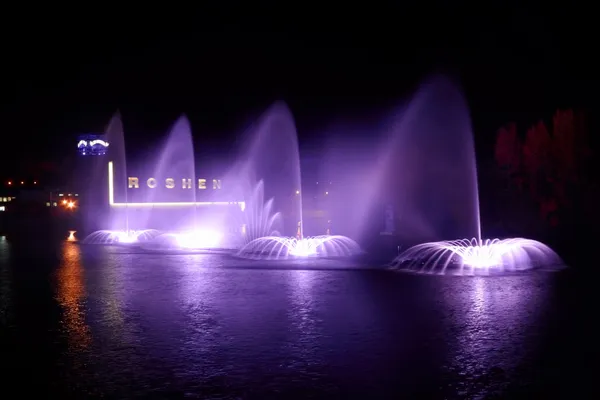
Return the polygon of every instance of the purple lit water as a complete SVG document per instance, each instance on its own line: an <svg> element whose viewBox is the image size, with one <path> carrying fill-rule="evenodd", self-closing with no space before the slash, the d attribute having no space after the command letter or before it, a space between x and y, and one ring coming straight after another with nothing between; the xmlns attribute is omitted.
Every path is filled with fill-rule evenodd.
<svg viewBox="0 0 600 400"><path fill-rule="evenodd" d="M105 175L109 161L113 163L113 177L114 201L121 204L117 207L111 207L107 216L100 217L93 207L84 207L81 211L87 219L95 218L97 223L111 228L93 232L85 238L85 242L90 244L127 243L135 243L139 232L152 231L154 237L155 228L161 229L161 233L177 231L181 233L194 232L199 229L223 230L224 214L215 209L205 210L199 223L197 206L193 205L182 207L152 207L147 204L180 202L193 204L197 202L197 186L195 156L190 124L186 116L181 116L171 127L156 157L142 161L134 171L127 170L124 134L120 116L115 113L106 131L106 138L112 141L106 156L101 158ZM128 176L138 176L138 187L129 187ZM149 177L154 178L159 186L155 188L146 188L146 182ZM103 209L108 209L108 192L101 196ZM167 177L173 179L174 187L164 189ZM192 185L186 188L182 187L184 177ZM169 241L159 238L158 245ZM209 195L203 201L216 200ZM140 208L139 204L146 205ZM90 193L85 194L91 198Z"/></svg>
<svg viewBox="0 0 600 400"><path fill-rule="evenodd" d="M117 112L112 117L106 129L105 133L109 146L106 156L98 157L102 168L102 176L106 176L107 170L107 160L112 161L114 166L113 170L114 176L114 196L117 201L128 203L127 174L127 156L123 125L120 114ZM116 230L123 230L127 231L132 228L130 225L130 214L128 209L122 210L110 210L108 221L109 229ZM108 194L104 191L101 197L102 207L106 207ZM89 208L85 208L86 214L90 211ZM98 182L105 182L103 179Z"/></svg>
<svg viewBox="0 0 600 400"><path fill-rule="evenodd" d="M51 247L46 243L16 243L0 241L0 336L3 390L42 393L59 398L217 398L228 399L309 398L434 398L444 399L503 398L573 398L573 393L589 389L596 338L589 298L570 271L491 277L437 277L402 274L335 262L316 270L299 269L287 264L247 268L249 261L214 255L171 255L141 254L126 248L81 246L68 242Z"/></svg>
<svg viewBox="0 0 600 400"><path fill-rule="evenodd" d="M391 118L388 138L384 142L382 153L372 173L377 194L394 199L399 219L398 238L413 247L405 248L391 263L391 267L427 273L485 274L527 270L542 267L555 267L564 268L564 264L556 253L543 243L531 239L521 238L488 239L482 237L475 149L467 104L458 86L446 78L437 76L427 81L422 85L404 110Z"/></svg>
<svg viewBox="0 0 600 400"><path fill-rule="evenodd" d="M276 259L290 255L294 257L355 255L361 252L360 246L350 238L320 232L306 238L303 220L303 193L298 138L292 114L284 103L278 102L272 106L245 132L237 159L224 173L226 190L221 190L221 184L210 197L220 203L219 211L214 204L204 204L202 216L198 216L194 146L189 121L183 116L176 121L163 144L156 163L143 162L131 184L126 178L132 172L127 170L125 147L122 125L118 114L114 116L107 130L107 137L115 140L116 148L114 152L108 151L108 198L112 200L108 218L100 218L91 206L81 210L88 219L118 228L97 230L86 236L82 242L86 244L137 244L138 232L153 231L149 246L161 249L175 250L181 245L185 248L238 248L240 257ZM166 182L166 191L155 187L142 191L139 178L149 173L155 183ZM183 187L182 178L188 179L194 187ZM220 241L207 240L210 236L224 238ZM239 207L231 207L232 195ZM270 236L281 232L288 237ZM123 184L125 193L118 193ZM159 230L161 235L154 235L155 230Z"/></svg>
<svg viewBox="0 0 600 400"><path fill-rule="evenodd" d="M125 190L134 193L134 197L115 196L115 201L120 202L148 203L159 202L186 202L195 203L197 189L195 155L190 123L185 116L181 116L171 127L164 140L156 157L145 160L135 171L119 172L119 181L115 178L115 182L123 182L127 185L127 175L138 176L140 188L129 188ZM177 212L162 209L160 210L149 207L124 207L116 213L118 219L124 219L124 212L131 223L131 229L140 230L158 228L175 230L192 229L196 226L196 207L191 206ZM146 188L146 180L150 177L155 178L159 186L155 189ZM164 185L167 178L173 178L175 186L172 190L165 190ZM182 178L191 179L192 189L182 189ZM110 157L115 156L109 152Z"/></svg>
<svg viewBox="0 0 600 400"><path fill-rule="evenodd" d="M167 178L175 178L175 190L170 191L148 191L149 195L143 202L157 202L161 201L180 202L196 202L196 189L192 189L180 190L182 185L182 178L191 178L193 187L197 187L195 161L194 145L190 123L185 116L181 116L172 126L161 147L162 150L158 156L155 164L150 166L151 176L155 177L159 182L163 182Z"/></svg>
<svg viewBox="0 0 600 400"><path fill-rule="evenodd" d="M420 86L413 97L404 108L398 110L388 119L378 161L371 172L372 194L375 199L379 196L392 199L398 218L398 234L402 239L420 242L474 237L481 239L477 175L474 143L468 107L460 87L444 77L434 77Z"/></svg>
<svg viewBox="0 0 600 400"><path fill-rule="evenodd" d="M245 210L241 217L240 224L243 228L242 236L245 244L262 237L275 236L280 236L279 230L283 228L282 223L282 213L274 211L274 198L266 199L264 192L264 181L260 180L254 187L248 186L246 193L243 197L245 202Z"/></svg>
<svg viewBox="0 0 600 400"><path fill-rule="evenodd" d="M295 235L298 221L302 221L302 181L299 150L297 133L293 116L286 104L282 102L277 102L267 109L254 124L249 127L243 135L242 144L238 161L232 169L231 174L237 177L236 181L241 189L245 189L249 182L251 186L262 180L264 184L265 198L274 198L273 212L283 212L285 225L282 234Z"/></svg>
<svg viewBox="0 0 600 400"><path fill-rule="evenodd" d="M124 133L120 113L117 112L113 115L104 131L104 139L109 145L105 156L81 156L73 175L78 180L73 187L81 189L80 203L76 205L87 212L83 216L84 229L89 232L98 229L107 229L125 231L129 229L129 213L127 209L117 211L108 209L107 176L107 169L108 159L114 162L114 193L119 202L127 202L127 165Z"/></svg>

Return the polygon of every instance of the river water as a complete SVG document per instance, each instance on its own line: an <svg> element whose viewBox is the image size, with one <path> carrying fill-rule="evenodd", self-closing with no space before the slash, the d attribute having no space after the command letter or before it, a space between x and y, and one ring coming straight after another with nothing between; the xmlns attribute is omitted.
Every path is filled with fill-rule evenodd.
<svg viewBox="0 0 600 400"><path fill-rule="evenodd" d="M572 268L564 271L489 277L420 276L386 270L373 265L355 266L336 261L300 264L241 261L226 255L171 255L149 254L121 247L88 247L70 242L46 243L12 243L7 240L0 241L0 340L3 389L7 395L66 398L204 398L208 399L373 398L573 398L591 395L591 370L595 370L597 337L590 299Z"/></svg>

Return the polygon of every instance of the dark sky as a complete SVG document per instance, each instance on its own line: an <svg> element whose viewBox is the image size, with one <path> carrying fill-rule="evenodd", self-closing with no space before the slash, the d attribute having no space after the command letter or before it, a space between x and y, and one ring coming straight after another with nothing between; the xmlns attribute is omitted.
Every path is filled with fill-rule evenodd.
<svg viewBox="0 0 600 400"><path fill-rule="evenodd" d="M71 149L76 134L102 130L114 110L121 109L128 136L158 138L182 111L189 115L196 135L225 144L231 140L231 131L257 115L276 99L287 101L296 117L302 140L308 141L322 123L334 115L367 115L402 100L428 72L449 72L461 81L469 102L478 140L486 141L502 123L512 120L527 123L551 113L556 107L578 106L593 107L591 93L595 90L593 32L588 11L559 4L556 9L527 7L525 2L513 7L486 3L476 10L471 2L424 3L397 2L377 8L369 1L346 6L300 4L281 7L269 6L245 10L237 9L234 2L228 10L158 10L109 8L84 10L64 9L38 10L35 16L16 13L15 21L3 27L2 109L4 145L0 148L1 166L14 159L60 158ZM12 28L24 15L21 30Z"/></svg>

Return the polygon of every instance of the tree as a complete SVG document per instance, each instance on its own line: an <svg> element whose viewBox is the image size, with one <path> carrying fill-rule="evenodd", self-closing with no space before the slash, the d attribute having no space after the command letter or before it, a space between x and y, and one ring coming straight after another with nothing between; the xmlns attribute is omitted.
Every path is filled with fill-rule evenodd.
<svg viewBox="0 0 600 400"><path fill-rule="evenodd" d="M575 136L573 114L571 110L564 111L558 110L553 117L553 156L555 163L555 173L558 180L565 181L572 179L575 171Z"/></svg>
<svg viewBox="0 0 600 400"><path fill-rule="evenodd" d="M594 179L590 174L594 169L590 164L592 157L588 133L584 114L580 112L558 110L553 117L553 154L555 183L554 188L561 215L576 225L594 225L598 218L597 203L597 191L592 183Z"/></svg>
<svg viewBox="0 0 600 400"><path fill-rule="evenodd" d="M523 147L523 164L525 175L531 196L534 200L539 201L547 195L547 185L551 179L549 173L549 167L551 164L551 140L547 129L544 123L541 121L528 130Z"/></svg>
<svg viewBox="0 0 600 400"><path fill-rule="evenodd" d="M554 147L553 155L555 159L556 167L556 177L561 181L567 183L580 183L585 177L585 172L591 153L589 147L589 141L583 113L575 113L571 110L564 111L558 110L553 118L554 127L553 131Z"/></svg>
<svg viewBox="0 0 600 400"><path fill-rule="evenodd" d="M498 165L504 170L508 171L509 175L516 173L520 170L521 164L521 144L517 134L516 124L512 123L499 129L496 136L495 153L495 158Z"/></svg>
<svg viewBox="0 0 600 400"><path fill-rule="evenodd" d="M524 195L523 191L526 182L523 165L523 143L518 134L517 127L515 123L509 123L497 131L494 151L495 155L495 165L494 172L487 175L485 181L489 183L488 192L491 197L484 204L494 204L486 209L485 218L492 217L490 225L495 227L500 234L523 234L523 228L528 230L539 224L539 218L532 211L537 207L531 200L529 196Z"/></svg>
<svg viewBox="0 0 600 400"><path fill-rule="evenodd" d="M512 123L499 130L496 138L495 157L497 167L502 171L509 186L520 188L527 187L527 199L522 200L536 205L544 222L554 226L566 221L577 221L584 217L588 223L597 212L593 209L597 192L590 183L593 179L589 176L591 155L584 114L570 110L557 110L552 119L552 134L541 120L528 129L522 144L518 136L516 126ZM514 200L512 204L516 204L520 201Z"/></svg>

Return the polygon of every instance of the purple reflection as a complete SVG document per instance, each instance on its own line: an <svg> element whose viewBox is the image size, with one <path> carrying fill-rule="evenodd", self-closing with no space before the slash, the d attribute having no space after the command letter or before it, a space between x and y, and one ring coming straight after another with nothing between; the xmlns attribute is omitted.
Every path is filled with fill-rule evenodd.
<svg viewBox="0 0 600 400"><path fill-rule="evenodd" d="M452 241L448 241L419 244L408 249L398 256L391 264L393 268L402 268L418 272L443 274L447 273L458 274L488 274L496 272L505 272L522 271L542 267L550 267L555 268L561 266L561 260L555 252L544 244L534 240L519 238L506 239L502 240L498 239L481 241L474 238Z"/></svg>

